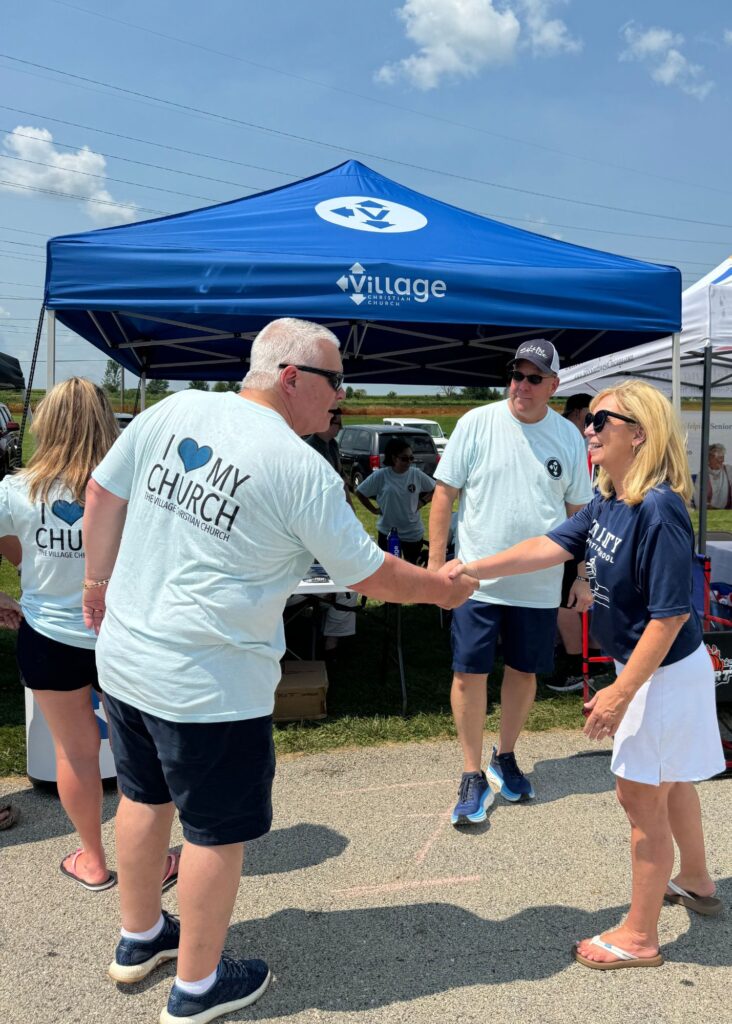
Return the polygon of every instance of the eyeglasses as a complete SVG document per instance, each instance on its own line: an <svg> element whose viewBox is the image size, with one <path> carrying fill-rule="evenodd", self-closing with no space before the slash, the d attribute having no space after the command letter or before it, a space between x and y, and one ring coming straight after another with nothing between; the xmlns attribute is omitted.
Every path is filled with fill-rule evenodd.
<svg viewBox="0 0 732 1024"><path fill-rule="evenodd" d="M527 379L530 384L535 386L540 384L542 380L549 379L552 375L526 374L517 370L512 370L509 375L509 379L519 383Z"/></svg>
<svg viewBox="0 0 732 1024"><path fill-rule="evenodd" d="M321 368L303 365L284 363L286 364L278 364L278 369L284 369L291 365L297 370L321 376L328 380L332 387L336 392L342 389L345 376L343 372L333 371Z"/></svg>
<svg viewBox="0 0 732 1024"><path fill-rule="evenodd" d="M637 421L625 415L602 409L592 413L587 413L585 417L585 429L592 425L595 433L601 432L604 428L607 422L609 416L627 423L633 424L637 424Z"/></svg>
<svg viewBox="0 0 732 1024"><path fill-rule="evenodd" d="M407 456L399 455L395 457L395 461L406 462L411 463L415 461L415 456Z"/></svg>

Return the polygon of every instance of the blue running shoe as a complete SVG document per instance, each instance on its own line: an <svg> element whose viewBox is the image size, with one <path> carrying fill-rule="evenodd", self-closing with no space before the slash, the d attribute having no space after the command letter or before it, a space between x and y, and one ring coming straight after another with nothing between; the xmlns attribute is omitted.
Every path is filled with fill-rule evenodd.
<svg viewBox="0 0 732 1024"><path fill-rule="evenodd" d="M536 796L530 781L526 777L518 766L513 751L498 755L494 745L490 763L486 770L487 776L498 788L499 793L506 799L512 802L516 802L522 799L532 799Z"/></svg>
<svg viewBox="0 0 732 1024"><path fill-rule="evenodd" d="M132 983L143 979L161 963L177 958L180 935L180 926L177 918L163 910L164 924L159 934L154 939L146 941L125 938L121 938L117 946L114 959L108 969L109 976L119 983Z"/></svg>
<svg viewBox="0 0 732 1024"><path fill-rule="evenodd" d="M477 824L486 820L488 807L494 802L494 796L483 772L463 773L458 792L458 801L451 815L451 823L455 826L462 825Z"/></svg>
<svg viewBox="0 0 732 1024"><path fill-rule="evenodd" d="M184 992L174 984L170 994L167 1006L160 1014L160 1024L204 1024L218 1017L245 1007L255 1002L266 990L272 977L266 962L257 959L239 960L223 955L218 967L216 980L210 989L201 995L195 995Z"/></svg>

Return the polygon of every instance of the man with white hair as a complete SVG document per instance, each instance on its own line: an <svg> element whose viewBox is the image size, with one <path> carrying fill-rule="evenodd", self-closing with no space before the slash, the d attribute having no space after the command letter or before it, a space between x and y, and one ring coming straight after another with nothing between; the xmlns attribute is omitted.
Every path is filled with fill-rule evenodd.
<svg viewBox="0 0 732 1024"><path fill-rule="evenodd" d="M242 871L243 844L269 831L274 760L271 714L285 646L282 617L285 602L316 556L337 583L386 602L428 601L454 608L473 592L468 576L451 583L446 571L435 576L379 551L345 502L342 479L300 436L325 429L344 394L339 341L330 331L314 323L287 319L270 322L252 343L250 368L239 395L187 391L168 398L134 420L95 471L87 489L84 528L86 556L85 611L87 622L100 631L96 659L106 698L121 796L116 822L122 932L109 973L118 982L137 982L163 961L178 957L178 974L160 1021L208 1020L256 1001L269 984L270 970L262 960L237 960L221 955ZM160 881L173 815L177 807L185 836L178 881L180 921L161 911Z"/></svg>

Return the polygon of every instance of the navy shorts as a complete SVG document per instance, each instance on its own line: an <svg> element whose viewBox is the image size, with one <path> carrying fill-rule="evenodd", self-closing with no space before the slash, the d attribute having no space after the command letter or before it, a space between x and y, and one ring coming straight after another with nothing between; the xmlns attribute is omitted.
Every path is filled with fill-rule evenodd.
<svg viewBox="0 0 732 1024"><path fill-rule="evenodd" d="M21 680L26 687L32 690L48 690L67 693L90 685L100 691L97 673L94 648L77 647L49 638L33 629L26 620L22 620L18 631L16 655Z"/></svg>
<svg viewBox="0 0 732 1024"><path fill-rule="evenodd" d="M451 634L453 657L453 671L470 674L487 674L492 670L499 635L502 641L504 661L507 666L524 673L548 673L553 672L557 609L518 607L489 603L470 599L453 610Z"/></svg>
<svg viewBox="0 0 732 1024"><path fill-rule="evenodd" d="M253 840L268 832L272 821L271 791L275 770L275 759L271 716L214 723L176 723L148 714L106 694L105 703L120 791L132 801L155 805L172 801L178 809L185 839L196 845L223 845Z"/></svg>

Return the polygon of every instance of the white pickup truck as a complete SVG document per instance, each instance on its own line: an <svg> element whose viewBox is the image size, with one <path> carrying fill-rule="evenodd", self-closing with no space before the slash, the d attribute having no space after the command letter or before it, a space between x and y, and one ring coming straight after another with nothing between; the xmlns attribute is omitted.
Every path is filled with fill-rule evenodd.
<svg viewBox="0 0 732 1024"><path fill-rule="evenodd" d="M433 439L439 455L441 455L444 451L447 444L448 438L443 432L439 423L435 421L416 418L392 417L383 419L384 424L391 426L400 426L421 429L429 433Z"/></svg>

